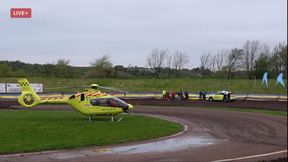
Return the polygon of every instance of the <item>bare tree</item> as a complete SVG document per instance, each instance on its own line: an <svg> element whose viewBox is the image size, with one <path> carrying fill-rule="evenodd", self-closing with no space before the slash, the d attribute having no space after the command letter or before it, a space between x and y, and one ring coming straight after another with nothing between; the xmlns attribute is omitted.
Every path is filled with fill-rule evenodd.
<svg viewBox="0 0 288 162"><path fill-rule="evenodd" d="M69 65L70 61L68 60L63 59L59 59L58 61L57 59L57 64L55 66L55 73L57 77L62 77L67 78L72 77L71 67Z"/></svg>
<svg viewBox="0 0 288 162"><path fill-rule="evenodd" d="M271 54L269 45L265 43L264 42L261 46L260 44L259 50L258 54L259 52L259 56L262 55L267 55L267 56Z"/></svg>
<svg viewBox="0 0 288 162"><path fill-rule="evenodd" d="M204 69L211 71L221 71L224 65L225 58L228 54L228 51L222 50L217 53L218 54L213 55L210 53L205 53L200 56L201 66L200 66L202 70L206 70Z"/></svg>
<svg viewBox="0 0 288 162"><path fill-rule="evenodd" d="M209 70L215 72L216 70L216 60L217 54L215 55L211 55L213 56L209 58L209 62L210 66L209 65Z"/></svg>
<svg viewBox="0 0 288 162"><path fill-rule="evenodd" d="M57 64L55 65L59 65L64 66L62 65L67 66L68 66L70 62L70 60L60 59L58 61L57 59Z"/></svg>
<svg viewBox="0 0 288 162"><path fill-rule="evenodd" d="M263 77L264 72L270 71L269 66L271 66L270 60L271 58L270 47L266 44L262 44L259 48L259 56L255 61L255 68L254 73L255 77L261 78L262 75Z"/></svg>
<svg viewBox="0 0 288 162"><path fill-rule="evenodd" d="M200 58L201 66L200 64L201 69L209 69L210 64L209 66L210 62L211 54L209 53L205 53L201 55Z"/></svg>
<svg viewBox="0 0 288 162"><path fill-rule="evenodd" d="M151 54L148 56L147 61L148 66L153 69L156 76L159 77L160 77L161 72L161 68L163 68L166 57L167 57L168 51L167 49L163 49L161 50L157 49L153 49Z"/></svg>
<svg viewBox="0 0 288 162"><path fill-rule="evenodd" d="M110 60L110 56L108 55L103 55L103 56L94 60L95 61L90 63L93 68L85 75L88 77L112 77L113 75L113 65L111 61Z"/></svg>
<svg viewBox="0 0 288 162"><path fill-rule="evenodd" d="M229 53L228 52L227 50L222 50L218 52L215 56L213 60L215 61L215 67L216 71L221 71L224 65L224 60L225 56Z"/></svg>
<svg viewBox="0 0 288 162"><path fill-rule="evenodd" d="M272 70L275 72L273 73L278 73L282 71L283 72L286 74L287 74L287 44L281 43L280 43L274 47L274 49L271 61L272 63Z"/></svg>
<svg viewBox="0 0 288 162"><path fill-rule="evenodd" d="M249 77L249 79L252 79L253 70L255 69L255 61L259 55L259 51L260 43L259 41L246 41L246 42L243 47L243 53L244 57L243 58L243 62L245 66L245 69Z"/></svg>
<svg viewBox="0 0 288 162"><path fill-rule="evenodd" d="M189 57L186 53L178 51L175 51L175 53L173 55L172 67L174 68L176 72L176 76L180 73L178 72L182 70L180 69L183 69L189 62Z"/></svg>
<svg viewBox="0 0 288 162"><path fill-rule="evenodd" d="M241 66L240 65L241 63L240 62L242 58L243 54L243 50L241 49L240 49L234 48L236 49L232 49L230 53L228 54L226 58L226 62L228 73L228 79L231 79L232 77L232 73L237 71L239 70Z"/></svg>
<svg viewBox="0 0 288 162"><path fill-rule="evenodd" d="M110 56L109 55L105 55L97 59L94 60L96 61L89 63L94 67L100 69L111 68L113 65L110 60Z"/></svg>
<svg viewBox="0 0 288 162"><path fill-rule="evenodd" d="M166 64L166 65L168 69L167 74L168 72L168 79L170 76L170 74L172 70L172 60L173 62L172 57L173 59L172 55L167 55Z"/></svg>

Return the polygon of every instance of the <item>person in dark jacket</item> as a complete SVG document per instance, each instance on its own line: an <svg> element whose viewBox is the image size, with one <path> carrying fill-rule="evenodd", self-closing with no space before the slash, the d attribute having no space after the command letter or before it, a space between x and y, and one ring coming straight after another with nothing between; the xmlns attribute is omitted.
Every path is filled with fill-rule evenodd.
<svg viewBox="0 0 288 162"><path fill-rule="evenodd" d="M206 91L204 90L203 94L202 97L203 95L203 100L206 100Z"/></svg>
<svg viewBox="0 0 288 162"><path fill-rule="evenodd" d="M189 97L188 91L185 91L184 93L186 101L187 99L188 101Z"/></svg>
<svg viewBox="0 0 288 162"><path fill-rule="evenodd" d="M180 90L180 97L182 101L184 98L183 92L184 91Z"/></svg>
<svg viewBox="0 0 288 162"><path fill-rule="evenodd" d="M202 99L203 92L201 91L199 91L199 99L203 100Z"/></svg>

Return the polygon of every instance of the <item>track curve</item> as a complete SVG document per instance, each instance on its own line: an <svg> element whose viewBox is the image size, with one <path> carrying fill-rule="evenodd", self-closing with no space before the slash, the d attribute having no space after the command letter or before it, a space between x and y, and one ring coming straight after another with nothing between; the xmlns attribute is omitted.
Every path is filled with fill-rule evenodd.
<svg viewBox="0 0 288 162"><path fill-rule="evenodd" d="M167 152L154 152L136 153L118 154L120 153L108 154L95 152L96 147L64 151L48 152L36 154L30 154L22 156L0 156L0 161L23 161L21 162L30 161L97 161L123 161L127 162L138 161L203 161L229 161L233 160L244 161L254 161L274 159L286 157L287 159L287 118L283 117L259 114L220 110L203 109L197 108L170 107L138 106L133 113L156 115L161 115L185 124L189 128L181 136L193 135L194 136L203 136L208 135L218 140L218 142L208 145L178 149ZM118 146L111 146L107 148L120 147ZM128 144L123 144L121 146L125 146ZM67 155L67 158L66 158L62 155ZM104 152L107 147L103 148ZM62 156L63 158L58 158Z"/></svg>
<svg viewBox="0 0 288 162"><path fill-rule="evenodd" d="M191 129L187 132L198 133L194 129L206 130L206 132L218 139L223 139L227 140L211 146L183 151L179 152L180 157L179 161L209 161L242 157L267 153L284 150L287 150L287 118L275 116L251 113L235 112L218 110L189 108L162 108L144 107L137 110L137 111L142 113L157 114L168 116L173 116L185 120L185 122ZM276 155L256 158L246 159L248 161L275 159L282 157L287 157L287 152ZM176 159L172 156L170 156L171 159ZM185 155L184 152L188 152ZM204 132L199 132L203 134Z"/></svg>

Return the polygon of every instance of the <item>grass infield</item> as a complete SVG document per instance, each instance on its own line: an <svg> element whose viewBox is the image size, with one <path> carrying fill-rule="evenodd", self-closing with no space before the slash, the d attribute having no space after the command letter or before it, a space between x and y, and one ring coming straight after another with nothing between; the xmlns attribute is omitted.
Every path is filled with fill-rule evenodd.
<svg viewBox="0 0 288 162"><path fill-rule="evenodd" d="M108 145L150 139L173 134L178 132L183 129L180 124L155 118L135 115L125 115L123 120L120 122L110 122L110 118L106 117L96 117L92 122L88 122L87 117L72 111L35 111L19 110L15 111L7 110L0 110L0 154L22 152L26 152L46 150L72 148L79 147Z"/></svg>

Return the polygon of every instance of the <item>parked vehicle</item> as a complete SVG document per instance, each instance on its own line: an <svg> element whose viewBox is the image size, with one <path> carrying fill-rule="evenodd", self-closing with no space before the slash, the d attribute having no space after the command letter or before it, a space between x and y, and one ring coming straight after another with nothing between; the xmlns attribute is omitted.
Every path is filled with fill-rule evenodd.
<svg viewBox="0 0 288 162"><path fill-rule="evenodd" d="M212 102L213 101L220 101L231 102L235 100L236 100L236 96L233 95L232 92L224 90L220 91L219 91L213 94L210 94L207 96L208 100Z"/></svg>

